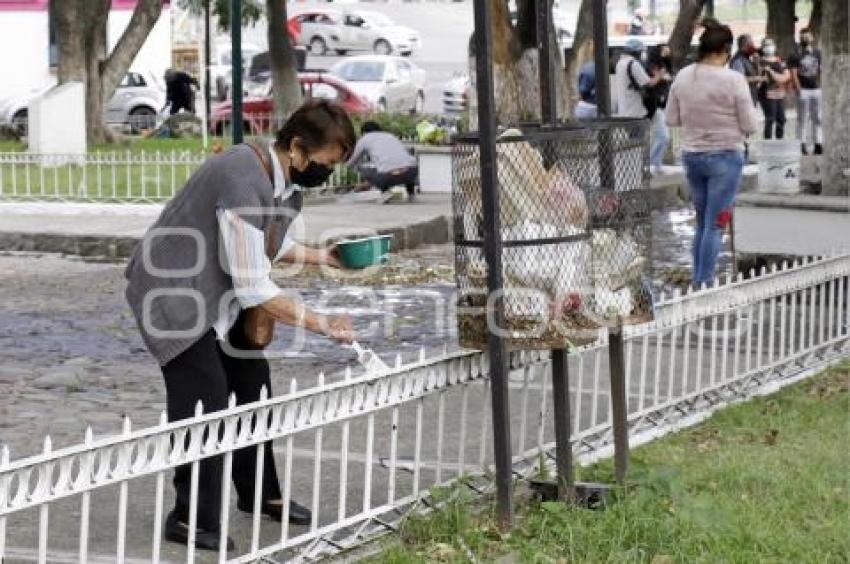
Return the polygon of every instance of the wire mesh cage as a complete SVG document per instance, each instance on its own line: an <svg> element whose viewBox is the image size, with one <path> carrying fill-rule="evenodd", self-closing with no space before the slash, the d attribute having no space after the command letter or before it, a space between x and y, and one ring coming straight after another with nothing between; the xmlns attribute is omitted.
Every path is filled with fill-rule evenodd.
<svg viewBox="0 0 850 564"><path fill-rule="evenodd" d="M534 126L504 131L496 141L496 163L499 187L501 233L491 235L500 237L502 249L503 290L499 296L488 295L484 242L488 236L483 223L479 144L475 136L458 139L453 148L453 208L460 345L471 348L485 348L490 328L499 333L509 347L517 349L550 349L581 345L594 341L603 327L651 321L653 302L650 282L652 229L648 168L649 123L644 120L613 119L555 128ZM496 327L492 307L499 297L504 305L504 323Z"/></svg>

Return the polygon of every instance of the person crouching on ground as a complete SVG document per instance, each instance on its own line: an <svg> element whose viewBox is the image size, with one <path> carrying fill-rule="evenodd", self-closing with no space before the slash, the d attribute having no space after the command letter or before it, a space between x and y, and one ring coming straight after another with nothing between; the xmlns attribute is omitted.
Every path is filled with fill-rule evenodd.
<svg viewBox="0 0 850 564"><path fill-rule="evenodd" d="M713 284L723 229L731 222L733 204L742 176L744 161L743 153L745 136L755 133L757 129L757 119L748 84L743 75L726 67L732 51L733 37L730 28L712 19L707 19L702 23L705 29L699 40L698 61L680 70L672 85L666 109L667 123L672 127L682 127L682 158L696 214L696 226L693 244L693 284L697 287Z"/></svg>
<svg viewBox="0 0 850 564"><path fill-rule="evenodd" d="M417 160L395 135L382 130L379 124L373 121L366 121L362 127L362 135L347 163L347 167L356 169L366 183L358 188L367 189L371 186L379 189L382 193L382 202L387 203L393 199L391 188L402 185L406 187L409 201L414 201L419 172Z"/></svg>
<svg viewBox="0 0 850 564"><path fill-rule="evenodd" d="M293 242L288 232L302 205L302 189L323 184L335 164L344 161L353 149L357 135L345 110L326 101L310 101L295 112L277 134L275 141L267 145L239 144L207 160L189 179L183 189L172 199L136 249L126 269L126 297L147 347L161 366L165 382L168 418L171 422L193 417L199 400L207 413L226 409L231 393L240 405L259 400L263 386L271 397L269 364L262 350L270 342L275 321L350 343L355 337L349 316L327 316L310 311L297 296L286 296L270 277L273 261L340 266L333 249L312 249ZM251 512L254 504L257 449L256 445L233 452L232 476L224 476L222 456L201 459L197 483L197 524L195 547L209 550L219 550L222 480L233 478L239 511ZM166 540L188 544L192 472L189 464L175 468L175 505L165 524ZM261 512L279 522L285 514L271 444L264 448ZM304 526L311 522L311 511L292 500L287 508L290 522Z"/></svg>

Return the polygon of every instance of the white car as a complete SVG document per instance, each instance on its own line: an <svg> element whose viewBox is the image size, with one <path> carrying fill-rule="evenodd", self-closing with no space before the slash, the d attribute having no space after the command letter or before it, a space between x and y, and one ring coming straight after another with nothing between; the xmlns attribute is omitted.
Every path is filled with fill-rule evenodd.
<svg viewBox="0 0 850 564"><path fill-rule="evenodd" d="M464 72L462 73L457 73L443 86L443 111L447 114L456 114L466 111L468 107L468 99L470 83L470 78L468 74Z"/></svg>
<svg viewBox="0 0 850 564"><path fill-rule="evenodd" d="M367 55L348 58L339 62L330 69L330 73L346 81L352 90L369 101L377 112L400 112L421 113L424 106L424 93L426 78L426 72L407 59L395 56L375 55Z"/></svg>
<svg viewBox="0 0 850 564"><path fill-rule="evenodd" d="M372 51L379 55L400 54L406 56L411 54L422 45L420 33L408 27L397 25L389 18L381 13L368 11L353 11L325 10L306 11L292 17L298 21L300 26L299 45L307 46L313 55L324 55L333 50L339 55L344 55L351 51Z"/></svg>
<svg viewBox="0 0 850 564"><path fill-rule="evenodd" d="M128 72L117 88L114 94L107 103L104 112L105 121L110 124L128 125L134 133L144 129L149 129L155 126L159 112L165 104L166 94L161 82L151 73ZM31 101L55 86L51 83L21 96L10 98L0 102L0 122L13 126L22 136L27 134L28 108Z"/></svg>

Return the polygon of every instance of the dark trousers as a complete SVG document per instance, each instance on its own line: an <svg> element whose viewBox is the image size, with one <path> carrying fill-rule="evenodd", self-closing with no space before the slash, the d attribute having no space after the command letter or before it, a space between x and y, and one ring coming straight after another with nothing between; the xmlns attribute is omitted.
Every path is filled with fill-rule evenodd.
<svg viewBox="0 0 850 564"><path fill-rule="evenodd" d="M786 120L784 104L784 100L780 100L761 98L761 105L765 116L764 131L764 139L772 140L775 126L775 138L780 140L784 138L784 129Z"/></svg>
<svg viewBox="0 0 850 564"><path fill-rule="evenodd" d="M230 357L223 351L212 328L189 348L162 368L167 392L167 414L170 422L193 417L196 403L202 400L205 413L226 409L230 393L234 393L239 405L258 400L263 385L271 396L269 364L265 359L244 359ZM197 524L199 528L212 531L219 530L221 507L221 491L223 475L223 458L219 456L201 460L199 467ZM255 487L256 447L249 447L233 452L232 478L238 498L244 503L253 504ZM189 523L191 464L175 468L174 484L176 491L175 512L180 522ZM264 451L263 501L278 500L282 498L275 468L271 443L267 443ZM236 348L245 348L241 338L241 317L228 339Z"/></svg>
<svg viewBox="0 0 850 564"><path fill-rule="evenodd" d="M364 166L358 168L361 175L368 183L384 192L395 186L403 185L406 187L408 194L414 194L416 185L418 182L418 166L414 166L387 172L381 172L372 167Z"/></svg>

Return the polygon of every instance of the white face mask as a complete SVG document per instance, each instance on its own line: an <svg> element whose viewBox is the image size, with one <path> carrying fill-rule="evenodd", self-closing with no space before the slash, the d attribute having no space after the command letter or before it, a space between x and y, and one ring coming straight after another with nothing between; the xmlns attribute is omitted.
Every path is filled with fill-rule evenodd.
<svg viewBox="0 0 850 564"><path fill-rule="evenodd" d="M776 53L776 48L772 46L768 46L763 48L763 52L765 56L771 57L775 55Z"/></svg>

